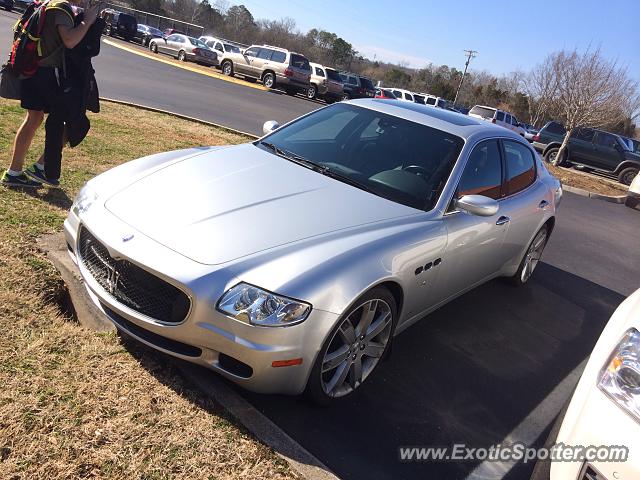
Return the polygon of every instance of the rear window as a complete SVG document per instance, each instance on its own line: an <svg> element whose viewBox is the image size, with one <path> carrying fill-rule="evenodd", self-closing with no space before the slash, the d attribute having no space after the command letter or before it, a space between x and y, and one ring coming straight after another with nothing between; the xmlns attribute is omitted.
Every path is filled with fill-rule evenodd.
<svg viewBox="0 0 640 480"><path fill-rule="evenodd" d="M279 63L284 63L286 59L286 53L281 51L273 51L271 58L271 61Z"/></svg>
<svg viewBox="0 0 640 480"><path fill-rule="evenodd" d="M375 88L373 82L369 79L361 77L360 79L361 85L361 86L368 90L374 90Z"/></svg>
<svg viewBox="0 0 640 480"><path fill-rule="evenodd" d="M469 112L470 115L477 115L485 119L492 119L496 111L495 109L487 108L486 107L474 106Z"/></svg>
<svg viewBox="0 0 640 480"><path fill-rule="evenodd" d="M342 79L340 75L339 75L337 71L329 69L326 69L327 77L330 79L335 81L342 82Z"/></svg>
<svg viewBox="0 0 640 480"><path fill-rule="evenodd" d="M295 54L291 54L290 63L291 66L304 70L311 70L308 59L305 57L301 55Z"/></svg>
<svg viewBox="0 0 640 480"><path fill-rule="evenodd" d="M558 134L562 134L566 133L564 126L556 122L549 122L544 128L544 130L550 133Z"/></svg>

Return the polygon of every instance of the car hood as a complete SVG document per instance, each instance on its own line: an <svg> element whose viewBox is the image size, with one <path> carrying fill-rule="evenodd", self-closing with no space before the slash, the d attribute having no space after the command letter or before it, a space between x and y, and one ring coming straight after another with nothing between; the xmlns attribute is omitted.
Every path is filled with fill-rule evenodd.
<svg viewBox="0 0 640 480"><path fill-rule="evenodd" d="M376 196L313 171L267 152L250 143L196 155L171 164L137 180L107 199L105 205L106 209L136 230L169 248L197 262L205 264L220 264L254 253L304 239L366 224L419 213L419 211Z"/></svg>

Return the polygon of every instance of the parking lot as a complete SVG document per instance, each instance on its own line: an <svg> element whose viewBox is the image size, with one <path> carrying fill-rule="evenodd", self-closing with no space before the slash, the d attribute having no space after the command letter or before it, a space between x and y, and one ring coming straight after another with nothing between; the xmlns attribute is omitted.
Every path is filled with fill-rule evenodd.
<svg viewBox="0 0 640 480"><path fill-rule="evenodd" d="M483 448L507 439L543 442L555 414L563 407L556 397L567 398L581 366L613 311L640 283L640 258L637 254L640 217L637 212L619 205L566 193L558 215L556 226L540 266L529 284L520 290L495 280L461 297L421 321L396 339L393 353L361 392L338 407L320 409L299 398L257 395L237 389L248 400L343 479L468 478L479 466L476 462L402 463L397 459L399 446L436 446L460 443ZM273 119L281 123L318 108L320 104L274 92L261 91L178 68L103 44L103 51L94 63L102 96L177 112L253 134L260 134L263 121ZM1 12L0 17L0 55L6 56L11 24L17 16ZM492 478L527 479L533 465L517 465ZM514 439L513 432L526 437Z"/></svg>

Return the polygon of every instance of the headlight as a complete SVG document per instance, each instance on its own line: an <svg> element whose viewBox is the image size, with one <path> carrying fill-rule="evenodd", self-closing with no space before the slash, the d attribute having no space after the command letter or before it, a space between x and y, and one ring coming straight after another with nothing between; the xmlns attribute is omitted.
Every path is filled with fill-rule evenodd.
<svg viewBox="0 0 640 480"><path fill-rule="evenodd" d="M74 200L72 207L72 211L77 215L82 214L89 210L93 203L97 200L98 196L88 185L85 185L80 191Z"/></svg>
<svg viewBox="0 0 640 480"><path fill-rule="evenodd" d="M288 326L302 322L307 318L311 310L311 305L272 293L246 283L240 283L229 290L224 294L218 303L217 309L226 315L253 325L264 326Z"/></svg>
<svg viewBox="0 0 640 480"><path fill-rule="evenodd" d="M640 332L634 328L627 331L615 349L601 372L598 387L623 409L640 421Z"/></svg>

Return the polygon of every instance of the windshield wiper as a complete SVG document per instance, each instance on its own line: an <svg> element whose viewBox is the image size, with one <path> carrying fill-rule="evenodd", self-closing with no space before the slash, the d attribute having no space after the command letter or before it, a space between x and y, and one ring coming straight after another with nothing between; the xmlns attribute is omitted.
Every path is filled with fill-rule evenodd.
<svg viewBox="0 0 640 480"><path fill-rule="evenodd" d="M292 152L283 149L269 142L262 141L259 143L274 151L279 156L310 169L329 177L368 192L375 194L371 188L345 175L339 173L326 166L308 160Z"/></svg>

